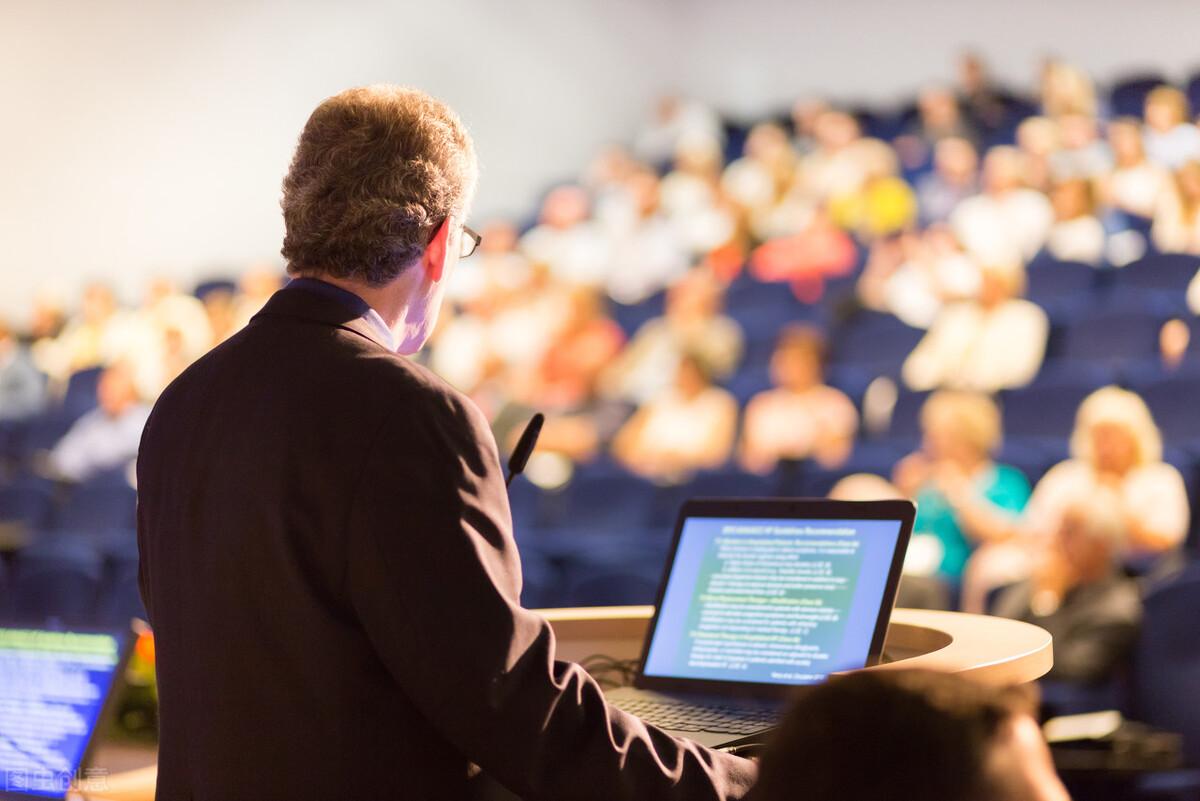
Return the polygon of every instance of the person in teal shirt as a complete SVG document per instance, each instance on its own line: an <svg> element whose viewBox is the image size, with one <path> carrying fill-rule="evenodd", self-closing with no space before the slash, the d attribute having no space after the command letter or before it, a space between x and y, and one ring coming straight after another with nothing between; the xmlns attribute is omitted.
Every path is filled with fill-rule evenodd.
<svg viewBox="0 0 1200 801"><path fill-rule="evenodd" d="M922 447L900 462L894 472L893 481L900 491L917 502L918 509L906 572L935 576L956 588L960 584L966 564L978 543L1007 539L1032 493L1027 478L1015 467L993 462L992 455L1001 442L1001 418L995 403L987 395L943 390L930 396L921 411Z"/></svg>

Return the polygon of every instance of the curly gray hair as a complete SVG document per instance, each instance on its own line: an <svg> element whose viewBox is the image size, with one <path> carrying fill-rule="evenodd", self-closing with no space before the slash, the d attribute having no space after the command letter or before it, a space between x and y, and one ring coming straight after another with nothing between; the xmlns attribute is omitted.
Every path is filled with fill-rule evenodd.
<svg viewBox="0 0 1200 801"><path fill-rule="evenodd" d="M282 206L286 233L281 251L292 274L320 274L360 280L374 287L388 283L419 258L439 224L448 217L464 217L473 195L477 173L474 145L463 123L447 105L418 90L390 85L376 85L350 89L323 101L307 120L283 186Z"/></svg>

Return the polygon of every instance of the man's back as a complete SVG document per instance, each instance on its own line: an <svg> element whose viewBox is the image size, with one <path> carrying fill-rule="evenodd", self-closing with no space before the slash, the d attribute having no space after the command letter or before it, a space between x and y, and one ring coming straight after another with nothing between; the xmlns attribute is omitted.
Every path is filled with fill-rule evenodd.
<svg viewBox="0 0 1200 801"><path fill-rule="evenodd" d="M191 368L163 395L147 428L141 452L139 525L144 558L144 592L162 655L158 670L163 709L160 784L163 798L194 794L198 797L358 797L396 787L397 775L435 774L444 793L452 778L467 779L462 758L421 718L375 653L345 589L348 551L345 535L356 485L365 470L386 471L388 458L418 466L429 459L416 441L408 453L374 454L373 437L388 416L406 416L434 430L443 422L431 407L451 397L451 390L359 334L312 320L327 300L296 288L281 295L310 314L308 318L268 313ZM495 520L504 519L503 496L496 499ZM379 765L394 765L395 775L380 775ZM510 561L510 581L518 581L515 559ZM416 524L402 535L420 537Z"/></svg>

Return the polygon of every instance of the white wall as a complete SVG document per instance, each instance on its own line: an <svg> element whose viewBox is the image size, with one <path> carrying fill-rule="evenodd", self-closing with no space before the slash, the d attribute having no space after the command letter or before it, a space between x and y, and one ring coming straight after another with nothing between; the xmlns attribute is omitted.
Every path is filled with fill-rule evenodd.
<svg viewBox="0 0 1200 801"><path fill-rule="evenodd" d="M1040 56L1053 50L1106 78L1126 67L1157 66L1179 74L1200 61L1198 5L1184 0L1102 4L1089 0L959 0L785 2L781 0L438 0L424 3L347 0L340 2L172 0L0 0L0 313L20 317L35 289L49 285L71 291L86 277L107 277L131 296L147 275L164 272L190 279L226 265L276 257L282 228L278 210L279 184L297 134L315 103L348 85L388 80L423 87L457 108L475 134L483 171L476 216L525 213L544 185L575 172L602 141L626 138L662 90L682 90L743 114L817 91L865 99L886 98L949 75L955 54L963 45L977 45L1010 80L1028 84Z"/></svg>

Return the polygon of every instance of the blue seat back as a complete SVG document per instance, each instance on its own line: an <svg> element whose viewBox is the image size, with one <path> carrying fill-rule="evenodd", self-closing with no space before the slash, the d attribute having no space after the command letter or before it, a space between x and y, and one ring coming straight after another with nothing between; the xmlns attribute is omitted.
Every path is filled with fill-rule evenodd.
<svg viewBox="0 0 1200 801"><path fill-rule="evenodd" d="M87 543L73 538L53 537L30 546L21 552L14 569L9 594L10 614L18 619L36 622L53 618L73 622L94 622L95 607L104 573L102 557L98 550Z"/></svg>
<svg viewBox="0 0 1200 801"><path fill-rule="evenodd" d="M1200 704L1195 701L1200 698L1200 639L1196 630L1196 616L1200 606L1200 569L1194 564L1177 578L1150 590L1144 600L1144 615L1141 632L1136 649L1133 683L1133 710L1138 720L1183 734L1185 756L1191 764L1200 764Z"/></svg>

